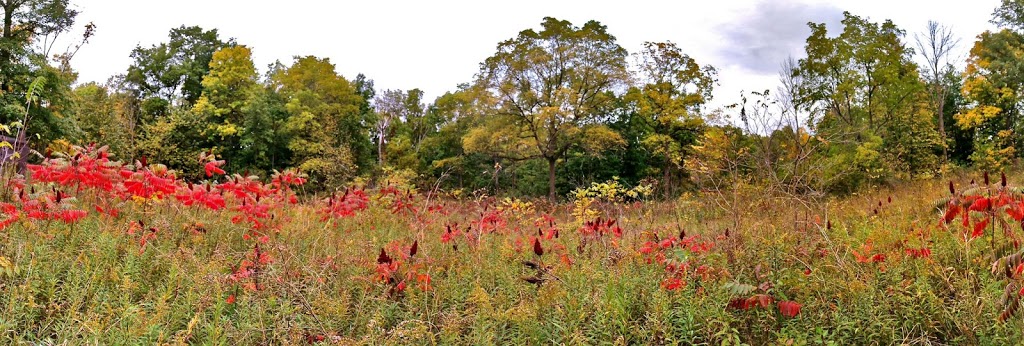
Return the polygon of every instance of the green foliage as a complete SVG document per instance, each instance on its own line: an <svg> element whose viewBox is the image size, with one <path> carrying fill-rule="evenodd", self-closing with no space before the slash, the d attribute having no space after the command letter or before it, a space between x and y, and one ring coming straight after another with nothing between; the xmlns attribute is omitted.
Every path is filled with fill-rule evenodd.
<svg viewBox="0 0 1024 346"><path fill-rule="evenodd" d="M81 143L102 143L109 146L112 152L124 154L130 152L133 145L117 109L116 101L106 87L93 83L89 83L77 87L73 90L74 95L75 115L77 125L80 132L78 137L73 139Z"/></svg>
<svg viewBox="0 0 1024 346"><path fill-rule="evenodd" d="M541 31L523 30L517 37L500 43L495 54L484 61L476 83L497 100L497 108L488 112L489 122L466 135L465 146L470 151L485 153L513 160L544 158L549 164L549 199L555 198L555 171L558 160L563 159L567 151L580 143L588 127L596 126L603 115L601 111L615 100L612 89L628 80L625 58L627 54L603 25L595 21L586 22L583 27L575 27L569 22L548 17L543 20ZM609 144L622 140L610 138Z"/></svg>
<svg viewBox="0 0 1024 346"><path fill-rule="evenodd" d="M159 97L172 104L181 98L185 106L190 106L197 102L203 91L202 81L210 69L210 63L215 52L223 48L235 45L235 40L221 41L217 29L205 30L198 26L187 27L183 25L179 27L171 29L169 33L169 41L146 48L138 46L130 53L134 63L129 67L125 79L144 97Z"/></svg>
<svg viewBox="0 0 1024 346"><path fill-rule="evenodd" d="M178 110L145 126L137 146L140 156L146 156L150 161L162 163L177 171L180 177L197 179L203 176L202 168L196 165L199 155L213 146L202 133L207 125L202 117L188 110Z"/></svg>
<svg viewBox="0 0 1024 346"><path fill-rule="evenodd" d="M214 53L211 61L209 73L202 80L203 91L201 96L195 104L192 111L202 118L207 125L200 131L209 143L218 143L214 149L217 154L232 158L240 157L243 150L260 150L242 146L242 140L246 139L251 142L257 131L264 130L259 128L260 124L259 120L254 121L253 116L259 116L258 112L249 105L258 89L256 70L252 61L250 49L241 45L221 49ZM254 128L245 128L247 120ZM237 163L232 160L232 166L237 167Z"/></svg>
<svg viewBox="0 0 1024 346"><path fill-rule="evenodd" d="M46 25L6 27L0 58L6 67L0 77L10 91L0 93L0 123L8 124L27 113L36 149L76 142L104 142L123 158L152 157L191 176L200 173L188 166L198 152L213 152L226 161L226 169L266 173L287 168L303 169L313 181L311 190L342 188L353 181L382 182L384 171L413 171L416 186L433 190L456 189L514 196L567 196L575 188L616 178L627 185L651 185L660 196L668 198L700 190L725 192L764 189L765 193L804 196L827 192L852 193L866 185L927 177L948 170L944 153L955 163L996 170L1014 165L1022 142L1018 117L1020 54L1019 0L1004 0L993 19L1007 29L980 35L962 78L952 67L928 66L929 76L922 77L906 43L906 32L889 20L877 22L845 12L841 32L828 32L824 24L811 23L803 60L783 66L782 79L790 81L778 96L755 92L758 101L748 104L747 94L733 107L705 109L718 82L716 69L691 57L673 42L647 42L631 56L604 24L591 20L578 27L564 20L544 18L539 29L527 29L498 44L494 53L483 61L474 80L429 102L421 89L375 91L373 80L361 74L349 81L327 58L296 57L290 66L277 62L261 77L253 63L251 48L221 38L218 30L185 25L171 29L166 42L132 50L129 70L103 87L93 84L70 89L76 77L65 57L57 68L32 47L38 37L67 31L77 14L65 1L26 1L5 3L21 22L30 18ZM37 102L26 105L19 95L35 77L44 77ZM941 96L947 107L934 105Z"/></svg>
<svg viewBox="0 0 1024 346"><path fill-rule="evenodd" d="M924 174L937 169L943 144L933 124L936 116L927 106L928 98L924 84L911 57L912 51L902 40L906 33L888 20L879 24L845 12L843 31L837 36L829 36L824 24L811 24L812 34L807 40L806 50L808 57L800 60L795 73L809 82L799 90L800 102L809 106L811 111L818 111L813 130L831 147L824 150L835 165L829 170L838 175L821 177L827 181L843 182L839 185L854 187L861 181L879 181L883 179ZM874 138L881 138L881 143L870 143ZM856 150L846 154L842 150ZM835 160L839 156L848 158Z"/></svg>
<svg viewBox="0 0 1024 346"><path fill-rule="evenodd" d="M292 153L292 165L309 174L316 185L329 189L341 187L359 171L356 162L362 161L354 155L361 153L353 149L363 142L368 142L368 128L361 106L364 100L351 83L336 73L334 65L328 60L310 56L296 58L292 66L276 72L271 79L286 101L285 108L290 117L282 125L282 132L290 138L286 146Z"/></svg>

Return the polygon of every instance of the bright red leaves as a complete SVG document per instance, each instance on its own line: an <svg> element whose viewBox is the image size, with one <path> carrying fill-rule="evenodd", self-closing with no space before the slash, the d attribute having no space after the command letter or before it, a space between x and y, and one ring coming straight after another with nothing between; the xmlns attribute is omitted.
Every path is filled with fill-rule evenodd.
<svg viewBox="0 0 1024 346"><path fill-rule="evenodd" d="M796 317L800 313L802 305L799 303L792 301L779 301L778 304L778 308L780 312L784 317L791 318Z"/></svg>

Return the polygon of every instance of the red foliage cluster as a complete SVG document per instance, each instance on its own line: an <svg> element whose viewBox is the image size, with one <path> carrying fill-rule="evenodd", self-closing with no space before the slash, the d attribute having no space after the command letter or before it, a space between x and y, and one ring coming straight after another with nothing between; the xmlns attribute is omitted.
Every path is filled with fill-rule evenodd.
<svg viewBox="0 0 1024 346"><path fill-rule="evenodd" d="M353 216L358 211L365 210L368 206L369 199L365 192L361 189L346 189L345 193L340 197L333 193L325 202L327 204L319 211L322 216L321 220L325 221L332 218L344 218Z"/></svg>
<svg viewBox="0 0 1024 346"><path fill-rule="evenodd" d="M388 286L388 296L394 298L400 297L407 288L407 283L415 282L417 287L422 291L428 291L432 289L431 284L432 280L429 274L420 272L420 264L415 261L416 256L418 252L418 241L414 241L412 245L407 250L398 243L391 243L388 247L392 248L392 254L396 254L397 258L389 256L385 248L382 248L377 257L375 271L375 280ZM403 267L403 263L409 263L411 264ZM403 274L400 270L406 268Z"/></svg>
<svg viewBox="0 0 1024 346"><path fill-rule="evenodd" d="M229 210L237 214L232 217L232 223L246 225L249 232L242 234L245 240L255 240L253 253L232 270L229 280L237 283L249 278L254 279L245 286L252 289L259 289L258 277L261 266L270 263L269 255L261 250L260 244L268 241L267 231L275 228L283 220L275 218L276 210L286 203L297 203L298 199L292 188L304 184L306 180L300 173L294 170L275 172L269 184L262 183L257 176L227 175L220 184L216 179L198 184L180 181L166 166L155 164L150 165L144 157L130 165L112 160L107 148L90 145L83 147L73 146L68 154L57 153L38 164L28 165L31 181L35 184L49 184L41 193L36 193L34 185L27 192L25 181L17 178L10 181L17 199L14 203L0 203L0 230L20 220L53 220L72 224L87 216L88 212L77 208L70 202L75 199L63 191L69 191L88 197L97 213L117 219L119 212L115 206L118 201L132 200L141 201L162 200L171 195L180 205L206 209L214 211ZM154 227L145 227L143 220L130 223L127 234L138 239L140 254L144 252L147 244L157 239L158 229ZM358 191L327 212L331 215L350 215L356 211L365 209L367 200L362 191ZM213 153L203 153L199 158L208 179L226 174L223 168L225 161L217 159ZM233 293L229 298L229 303L233 303L236 297ZM194 227L194 234L199 235L206 232L196 232Z"/></svg>
<svg viewBox="0 0 1024 346"><path fill-rule="evenodd" d="M210 184L198 185L193 185L189 183L186 188L180 188L174 197L184 205L189 206L197 205L205 207L211 210L219 210L225 208L226 203L222 195L222 190L214 189Z"/></svg>
<svg viewBox="0 0 1024 346"><path fill-rule="evenodd" d="M242 287L247 290L254 291L260 290L263 286L260 282L260 275L262 268L272 262L270 255L266 252L262 250L258 243L254 245L253 249L246 258L242 260L229 277L229 281L237 284L242 283Z"/></svg>
<svg viewBox="0 0 1024 346"><path fill-rule="evenodd" d="M776 302L774 298L768 294L755 294L745 298L736 298L731 300L728 304L728 308L736 310L767 309L771 307L774 303L781 315L787 318L795 318L800 312L803 304L793 301L780 301Z"/></svg>
<svg viewBox="0 0 1024 346"><path fill-rule="evenodd" d="M691 273L690 268L697 265L697 257L691 257L682 262L677 259L670 257L676 249L683 249L692 254L701 254L709 252L715 245L711 242L700 241L700 235L686 236L685 232L680 232L680 237L672 237L657 241L646 241L638 250L648 263L656 263L664 267L667 276L662 282L660 286L668 290L675 290L686 286L687 278ZM700 264L694 272L700 279L705 280L710 278L710 267Z"/></svg>
<svg viewBox="0 0 1024 346"><path fill-rule="evenodd" d="M31 171L34 180L42 182L51 182L63 186L74 187L79 191L83 188L94 188L109 192L114 190L121 164L110 160L107 146L99 147L91 145L84 147L73 147L72 152L57 158L46 158L41 165L30 164L26 167Z"/></svg>
<svg viewBox="0 0 1024 346"><path fill-rule="evenodd" d="M462 231L458 228L458 224L446 224L446 230L441 236L441 242L444 244L452 243L453 250L457 250L457 244L453 242L457 239L456 238L462 235Z"/></svg>
<svg viewBox="0 0 1024 346"><path fill-rule="evenodd" d="M952 196L946 206L940 225L944 227L949 224L959 215L962 219L962 225L965 231L963 238L968 241L983 236L990 223L1003 212L1011 219L1019 223L1024 222L1024 200L1013 194L1007 189L1004 182L1001 187L995 189L995 195L984 196L976 194L966 195L962 192L957 193L951 181L949 182L950 190Z"/></svg>
<svg viewBox="0 0 1024 346"><path fill-rule="evenodd" d="M603 237L605 234L610 233L616 237L621 238L623 234L622 228L617 225L617 221L614 219L603 220L599 217L598 219L591 221L587 221L580 230L581 234L586 237Z"/></svg>
<svg viewBox="0 0 1024 346"><path fill-rule="evenodd" d="M0 222L0 230L2 230L19 220L20 216L15 205L8 203L0 203L0 216L4 217Z"/></svg>
<svg viewBox="0 0 1024 346"><path fill-rule="evenodd" d="M773 305L774 301L773 297L767 294L755 294L746 298L737 298L733 299L728 303L728 307L737 310L746 310L758 308L767 308Z"/></svg>
<svg viewBox="0 0 1024 346"><path fill-rule="evenodd" d="M919 248L915 249L913 248L911 249L906 249L905 251L907 255L913 258L929 258L931 255L931 250L928 248Z"/></svg>
<svg viewBox="0 0 1024 346"><path fill-rule="evenodd" d="M872 254L873 250L873 245L869 239L865 244L862 245L860 251L856 250L852 250L856 260L859 263L883 263L886 259L886 255L883 253L878 253Z"/></svg>
<svg viewBox="0 0 1024 346"><path fill-rule="evenodd" d="M389 199L391 203L390 207L392 214L409 214L416 215L419 211L414 203L415 195L411 190L407 190L403 193L395 186L389 183L379 191L378 200Z"/></svg>
<svg viewBox="0 0 1024 346"><path fill-rule="evenodd" d="M480 235L492 233L498 230L505 229L507 225L507 221L502 210L485 208L485 209L481 214L480 218L471 222L471 228L477 231L476 238Z"/></svg>

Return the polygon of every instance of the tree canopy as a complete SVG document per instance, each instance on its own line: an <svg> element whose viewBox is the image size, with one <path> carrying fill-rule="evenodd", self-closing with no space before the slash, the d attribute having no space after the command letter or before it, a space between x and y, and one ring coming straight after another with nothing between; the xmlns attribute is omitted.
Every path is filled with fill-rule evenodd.
<svg viewBox="0 0 1024 346"><path fill-rule="evenodd" d="M849 193L864 185L942 174L958 164L997 170L1016 164L1021 153L1022 53L1024 46L1023 1L1003 0L991 20L1001 28L978 35L962 72L950 60L957 43L946 26L932 21L911 45L906 30L889 20L878 21L846 12L838 29L811 22L802 55L782 62L779 93L770 89L716 98L730 106L710 108L712 96L718 87L718 69L687 54L687 47L671 42L645 42L631 55L603 23L593 20L577 24L551 17L498 43L470 80L435 98L420 88L376 90L374 80L363 74L345 77L328 57L300 56L262 68L253 63L252 48L220 35L217 29L183 25L170 29L165 42L132 50L130 67L104 84L78 83L68 62L76 49L50 58L53 38L73 27L77 13L68 1L0 0L5 16L0 48L0 122L5 128L23 128L39 139L32 147L41 153L77 142L102 142L126 159L150 158L164 162L184 176L202 176L193 163L201 153L219 155L231 170L263 174L296 167L310 176L310 190L333 190L350 185L405 180L413 186L556 198L577 187L615 179L627 185L654 185L661 196L763 185L785 194ZM82 40L83 45L97 28L90 23ZM927 64L916 64L917 53Z"/></svg>

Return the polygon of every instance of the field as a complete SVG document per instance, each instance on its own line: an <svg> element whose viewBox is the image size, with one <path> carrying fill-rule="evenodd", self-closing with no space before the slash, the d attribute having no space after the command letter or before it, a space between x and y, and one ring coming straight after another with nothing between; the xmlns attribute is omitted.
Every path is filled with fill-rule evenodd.
<svg viewBox="0 0 1024 346"><path fill-rule="evenodd" d="M691 194L671 201L640 201L613 184L600 186L560 204L435 191L415 191L398 181L326 194L307 193L300 174L285 171L265 180L224 174L217 159L207 159L207 182L186 183L156 164L120 165L95 148L79 148L80 152L30 167L30 179L12 179L5 190L0 219L0 344L94 344L670 344L1012 344L1020 341L1022 321L1017 313L1022 262L1017 254L1023 210L1015 176L969 174L877 188L857 195L811 202L742 196L736 208L721 208L706 194Z"/></svg>

